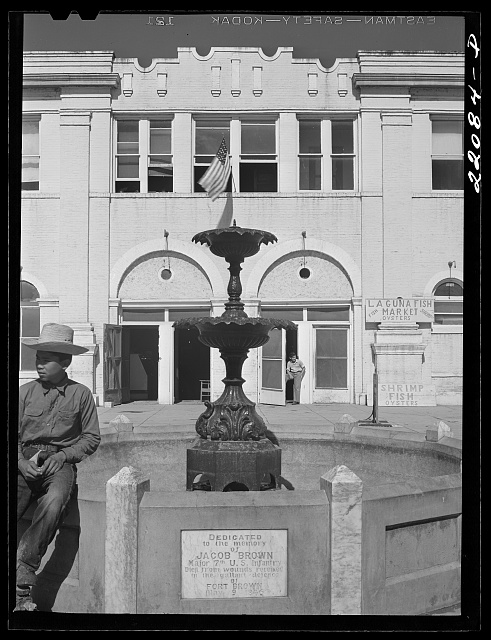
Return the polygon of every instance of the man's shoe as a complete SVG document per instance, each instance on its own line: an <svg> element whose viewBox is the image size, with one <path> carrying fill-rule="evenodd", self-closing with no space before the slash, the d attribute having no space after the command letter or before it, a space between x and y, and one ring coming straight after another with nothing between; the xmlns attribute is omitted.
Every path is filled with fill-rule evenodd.
<svg viewBox="0 0 491 640"><path fill-rule="evenodd" d="M32 586L36 585L36 576L35 572L31 569L22 564L18 564L16 572L16 584L18 588L25 589Z"/></svg>
<svg viewBox="0 0 491 640"><path fill-rule="evenodd" d="M16 606L14 611L37 611L37 605L33 601L31 596L30 589L25 590L21 590L17 589L16 594Z"/></svg>

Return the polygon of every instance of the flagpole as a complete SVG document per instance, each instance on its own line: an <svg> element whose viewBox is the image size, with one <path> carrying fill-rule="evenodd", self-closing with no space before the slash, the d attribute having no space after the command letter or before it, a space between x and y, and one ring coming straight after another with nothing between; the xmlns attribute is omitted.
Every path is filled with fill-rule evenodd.
<svg viewBox="0 0 491 640"><path fill-rule="evenodd" d="M234 178L233 171L232 159L230 155L230 157L231 163L230 161L231 166L230 173L232 181L233 189L231 193L231 197L232 215L233 213L233 193L237 193L237 190ZM234 218L233 222L233 226L236 226L236 222Z"/></svg>
<svg viewBox="0 0 491 640"><path fill-rule="evenodd" d="M231 175L233 187L233 192L237 192L237 190L233 174L233 170L231 167Z"/></svg>
<svg viewBox="0 0 491 640"><path fill-rule="evenodd" d="M213 201L222 193L226 190L228 179L227 173L230 175L233 186L231 193L231 198L233 198L233 193L238 191L235 182L233 174L231 157L224 136L215 157L210 165L203 175L197 182L206 191ZM232 210L233 208L233 203L231 200Z"/></svg>

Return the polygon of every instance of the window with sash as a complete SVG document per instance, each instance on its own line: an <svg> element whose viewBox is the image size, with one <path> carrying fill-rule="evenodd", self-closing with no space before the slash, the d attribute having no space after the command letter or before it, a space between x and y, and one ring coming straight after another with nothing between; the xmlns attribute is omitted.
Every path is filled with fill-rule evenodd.
<svg viewBox="0 0 491 640"><path fill-rule="evenodd" d="M344 327L331 327L324 326L315 328L315 388L321 388L340 389L347 388L348 364L348 344L347 339L348 333L348 329Z"/></svg>
<svg viewBox="0 0 491 640"><path fill-rule="evenodd" d="M203 176L215 157L222 141L224 139L230 154L230 121L226 120L204 120L195 122L195 128L194 171L194 192L203 192L205 191L198 181ZM232 178L230 175L225 191L232 192Z"/></svg>
<svg viewBox="0 0 491 640"><path fill-rule="evenodd" d="M299 191L309 190L326 191L353 190L355 183L355 159L354 124L353 120L331 119L315 119L305 118L299 120Z"/></svg>
<svg viewBox="0 0 491 640"><path fill-rule="evenodd" d="M117 119L116 125L115 182L115 192L139 192L143 193L162 192L173 192L172 120L161 119Z"/></svg>
<svg viewBox="0 0 491 640"><path fill-rule="evenodd" d="M306 120L304 121L299 121L299 190L322 190L322 169L321 120Z"/></svg>
<svg viewBox="0 0 491 640"><path fill-rule="evenodd" d="M33 190L38 191L40 187L39 180L40 150L39 152L39 119L24 119L22 123L22 165L21 182L22 190Z"/></svg>
<svg viewBox="0 0 491 640"><path fill-rule="evenodd" d="M438 284L434 291L435 300L434 301L434 324L439 325L463 325L463 287L461 283L456 280L448 278Z"/></svg>
<svg viewBox="0 0 491 640"><path fill-rule="evenodd" d="M276 192L278 188L278 166L276 135L276 121L270 120L242 120L236 119L216 120L197 119L195 123L194 176L194 192L204 192L203 188L197 182L204 174L216 155L222 140L224 138L232 161L232 172L225 191L229 192L233 189L242 192Z"/></svg>
<svg viewBox="0 0 491 640"><path fill-rule="evenodd" d="M432 124L432 190L462 190L464 186L463 130L463 121L455 119L446 120L444 119L433 119Z"/></svg>
<svg viewBox="0 0 491 640"><path fill-rule="evenodd" d="M239 176L239 192L278 192L276 142L276 122L256 121L245 121L241 122Z"/></svg>

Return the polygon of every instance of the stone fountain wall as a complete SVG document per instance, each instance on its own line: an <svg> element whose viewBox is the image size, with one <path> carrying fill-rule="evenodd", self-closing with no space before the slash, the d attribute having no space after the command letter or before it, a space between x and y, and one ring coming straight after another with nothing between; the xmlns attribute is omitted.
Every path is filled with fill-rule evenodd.
<svg viewBox="0 0 491 640"><path fill-rule="evenodd" d="M390 615L427 613L460 602L460 562L461 474L417 478L365 487L361 479L345 465L337 465L319 477L319 489L308 490L228 493L153 490L147 475L132 467L124 467L110 478L105 489L84 490L71 504L70 512L45 555L34 597L40 609L62 612L136 613L309 614ZM207 550L204 541L218 535L254 535L255 546L245 542L233 552L230 545L213 541L211 549L223 555L207 559L208 566L196 564L196 554ZM234 559L249 572L234 574L236 581L252 592L236 590L232 595L227 552L235 553ZM238 553L265 551L269 574L252 564L252 559ZM194 555L183 549L185 535L195 541ZM31 509L24 518L32 517Z"/></svg>

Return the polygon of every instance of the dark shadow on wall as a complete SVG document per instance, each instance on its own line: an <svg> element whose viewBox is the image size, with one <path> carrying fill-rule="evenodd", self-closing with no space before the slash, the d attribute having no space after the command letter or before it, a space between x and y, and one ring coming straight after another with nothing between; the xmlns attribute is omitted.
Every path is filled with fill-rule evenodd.
<svg viewBox="0 0 491 640"><path fill-rule="evenodd" d="M79 574L78 557L80 530L80 514L78 504L78 488L77 486L66 510L62 521L54 540L48 548L47 554L52 549L50 556L43 568L37 575L37 584L32 589L32 597L37 606L39 611L51 612L62 584L66 580L75 587L78 585ZM24 520L20 520L18 530L19 539L29 523Z"/></svg>
<svg viewBox="0 0 491 640"><path fill-rule="evenodd" d="M275 434L270 430L266 428L265 433L265 437L273 443L274 445L279 446L279 442Z"/></svg>
<svg viewBox="0 0 491 640"><path fill-rule="evenodd" d="M227 193L227 195L224 208L216 228L224 228L232 226L233 214L233 193ZM237 224L240 226L240 223Z"/></svg>

